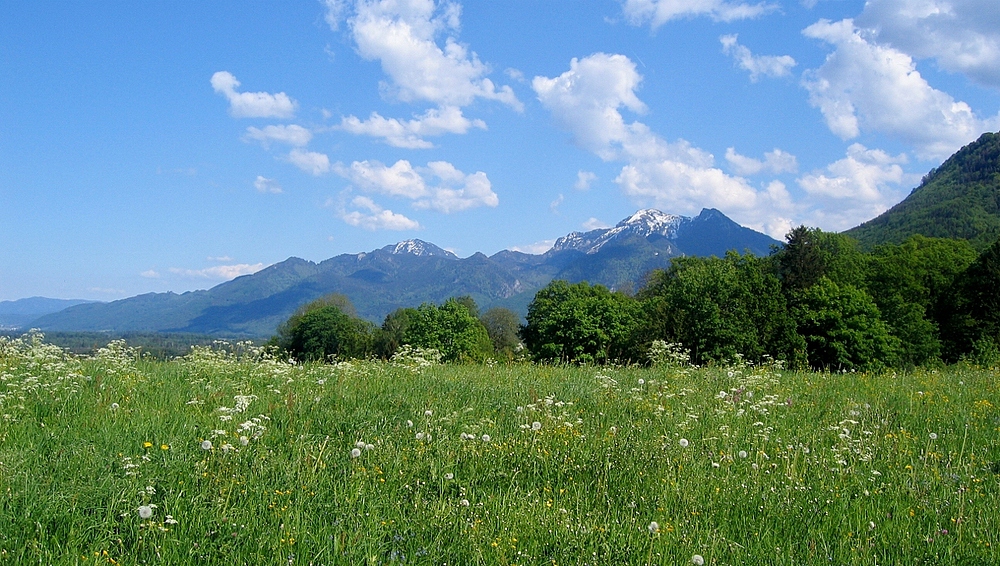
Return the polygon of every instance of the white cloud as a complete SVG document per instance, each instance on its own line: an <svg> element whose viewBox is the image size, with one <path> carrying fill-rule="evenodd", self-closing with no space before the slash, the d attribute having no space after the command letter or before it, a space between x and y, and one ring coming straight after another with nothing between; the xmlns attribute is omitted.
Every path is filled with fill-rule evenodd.
<svg viewBox="0 0 1000 566"><path fill-rule="evenodd" d="M916 69L910 56L894 48L873 43L864 38L851 19L835 22L822 20L802 31L806 36L822 40L836 47L822 66L805 74L804 85L810 94L810 103L820 109L831 131L845 140L859 136L864 131L872 131L886 134L913 146L921 159L942 159L1000 122L997 118L985 122L976 117L968 104L954 99L947 93L932 88Z"/></svg>
<svg viewBox="0 0 1000 566"><path fill-rule="evenodd" d="M312 133L307 129L301 126L292 124L293 125L270 125L263 128L252 127L248 127L244 139L248 141L252 140L260 142L264 147L268 147L272 141L283 143L294 146L301 147L307 145L312 138Z"/></svg>
<svg viewBox="0 0 1000 566"><path fill-rule="evenodd" d="M497 87L487 76L491 70L452 35L460 25L460 4L449 2L438 5L434 0L359 0L354 5L354 15L347 21L361 57L380 61L384 71L391 79L391 84L385 85L386 92L403 101L426 101L443 106L467 106L477 98L497 100L519 111L524 108L509 86ZM329 3L328 18L339 22L343 10L343 2ZM436 42L439 35L446 35L443 47Z"/></svg>
<svg viewBox="0 0 1000 566"><path fill-rule="evenodd" d="M169 272L188 278L192 278L218 280L230 280L243 275L253 274L267 266L262 263L254 264L221 265L198 270L178 268L170 268Z"/></svg>
<svg viewBox="0 0 1000 566"><path fill-rule="evenodd" d="M554 201L550 202L550 210L553 214L558 212L558 207L565 201L564 196L561 192Z"/></svg>
<svg viewBox="0 0 1000 566"><path fill-rule="evenodd" d="M235 260L231 257L227 256L208 256L206 259L209 261L226 263L227 262L231 262Z"/></svg>
<svg viewBox="0 0 1000 566"><path fill-rule="evenodd" d="M964 74L981 84L1000 88L1000 11L996 0L869 0L857 21L858 26L871 31L880 41L920 59L931 58L943 69Z"/></svg>
<svg viewBox="0 0 1000 566"><path fill-rule="evenodd" d="M817 224L821 222L827 229L838 230L849 228L880 214L903 198L902 185L918 180L903 173L901 165L908 161L905 155L892 156L881 150L868 149L862 145L855 143L848 148L846 157L827 166L825 171L814 171L797 179L797 184L811 197L811 201L816 207L811 213Z"/></svg>
<svg viewBox="0 0 1000 566"><path fill-rule="evenodd" d="M588 231L599 229L604 229L609 228L612 226L593 217L592 217L585 221L582 225L583 228Z"/></svg>
<svg viewBox="0 0 1000 566"><path fill-rule="evenodd" d="M230 102L230 115L239 118L290 118L294 115L296 103L283 92L272 94L265 92L237 92L236 88L240 86L240 82L230 72L220 71L213 74L211 81L212 86L216 93L224 95Z"/></svg>
<svg viewBox="0 0 1000 566"><path fill-rule="evenodd" d="M755 189L743 178L730 176L714 166L714 157L684 140L668 143L639 121L627 123L619 110L623 107L636 112L645 111L645 106L634 93L642 78L626 56L599 53L583 59L570 61L570 70L555 78L536 77L532 83L539 99L562 127L570 131L576 144L607 160L621 160L626 162L615 181L624 193L642 205L653 205L672 213L697 213L703 206L720 208L740 222L763 224L792 207L786 193Z"/></svg>
<svg viewBox="0 0 1000 566"><path fill-rule="evenodd" d="M573 187L577 190L584 191L588 190L592 184L597 178L595 173L581 170L577 174L577 180Z"/></svg>
<svg viewBox="0 0 1000 566"><path fill-rule="evenodd" d="M274 179L266 178L262 176L258 175L254 183L256 190L261 193L281 194L283 190L280 184Z"/></svg>
<svg viewBox="0 0 1000 566"><path fill-rule="evenodd" d="M725 158L735 173L744 176L755 175L762 172L768 172L776 174L785 173L794 173L798 168L797 160L795 156L776 148L772 151L766 153L763 161L738 154L732 146L726 150Z"/></svg>
<svg viewBox="0 0 1000 566"><path fill-rule="evenodd" d="M337 174L347 179L366 192L372 192L385 195L413 199L421 198L428 194L428 190L422 176L414 170L409 161L399 160L389 168L379 161L354 162L348 167L338 165L335 169Z"/></svg>
<svg viewBox="0 0 1000 566"><path fill-rule="evenodd" d="M512 251L536 255L543 254L551 249L555 243L556 240L552 239L550 240L544 240L530 244L515 246L508 248Z"/></svg>
<svg viewBox="0 0 1000 566"><path fill-rule="evenodd" d="M797 64L793 57L787 55L779 56L761 56L753 55L749 49L737 42L738 36L734 34L720 37L724 53L732 57L739 67L749 72L751 81L756 82L761 75L772 77L781 77L790 75L790 70Z"/></svg>
<svg viewBox="0 0 1000 566"><path fill-rule="evenodd" d="M498 195L492 191L491 183L484 172L478 172L467 175L446 161L429 162L425 168L415 168L406 160L400 160L390 167L376 161L353 162L349 167L339 165L334 169L338 174L354 183L357 187L367 192L413 200L412 207L419 209L433 209L446 214L481 206L496 207L499 203Z"/></svg>
<svg viewBox="0 0 1000 566"><path fill-rule="evenodd" d="M351 204L355 207L363 209L368 212L362 212L357 210L349 212L345 211L341 214L341 218L349 225L363 228L369 230L393 230L398 231L420 229L419 223L410 219L405 216L380 207L368 197L358 196L353 199Z"/></svg>
<svg viewBox="0 0 1000 566"><path fill-rule="evenodd" d="M464 134L471 128L486 129L486 124L481 120L470 120L464 116L460 108L453 106L448 106L438 109L430 109L413 120L403 121L393 118L388 120L374 111L367 120L361 120L354 116L342 118L341 128L353 134L384 138L390 146L412 149L426 149L434 146L423 138L430 136L436 136L448 133L457 134Z"/></svg>
<svg viewBox="0 0 1000 566"><path fill-rule="evenodd" d="M161 277L160 273L153 269L149 269L140 273L140 277L147 278L155 279Z"/></svg>
<svg viewBox="0 0 1000 566"><path fill-rule="evenodd" d="M287 160L302 170L315 176L321 175L330 171L331 165L328 156L322 153L307 151L296 148L291 150Z"/></svg>
<svg viewBox="0 0 1000 566"><path fill-rule="evenodd" d="M633 25L642 25L648 22L654 30L668 21L686 17L707 16L716 21L728 22L753 18L775 11L780 7L776 4L763 2L752 4L722 0L625 0L623 7L625 15Z"/></svg>

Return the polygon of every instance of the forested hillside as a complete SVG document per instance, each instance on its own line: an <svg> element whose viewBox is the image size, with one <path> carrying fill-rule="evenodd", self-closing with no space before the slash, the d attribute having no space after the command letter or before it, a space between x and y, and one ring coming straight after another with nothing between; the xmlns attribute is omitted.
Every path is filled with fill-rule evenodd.
<svg viewBox="0 0 1000 566"><path fill-rule="evenodd" d="M1000 237L1000 133L985 133L976 141L964 147L940 166L927 174L921 184L904 200L881 215L846 232L860 242L866 250L883 243L900 243L915 234L931 237L967 239L979 250L985 249Z"/></svg>

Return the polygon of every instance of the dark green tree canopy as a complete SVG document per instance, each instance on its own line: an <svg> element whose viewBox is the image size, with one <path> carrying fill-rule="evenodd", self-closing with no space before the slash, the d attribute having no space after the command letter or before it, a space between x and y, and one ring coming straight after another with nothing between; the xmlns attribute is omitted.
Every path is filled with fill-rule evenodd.
<svg viewBox="0 0 1000 566"><path fill-rule="evenodd" d="M483 361L491 355L493 350L487 330L470 311L467 305L452 297L440 306L429 303L424 303L414 311L407 313L407 323L403 336L403 343L426 348L433 348L440 351L444 361Z"/></svg>
<svg viewBox="0 0 1000 566"><path fill-rule="evenodd" d="M538 292L528 309L527 324L522 328L521 337L534 360L552 362L600 363L617 360L624 361L631 357L628 348L639 321L639 305L633 298L609 291L606 287L582 282L573 284L557 279Z"/></svg>
<svg viewBox="0 0 1000 566"><path fill-rule="evenodd" d="M364 358L371 355L374 325L351 314L355 311L349 300L342 295L331 295L319 299L301 307L290 319L280 326L275 341L277 345L287 351L295 358L306 361L322 361L334 358Z"/></svg>

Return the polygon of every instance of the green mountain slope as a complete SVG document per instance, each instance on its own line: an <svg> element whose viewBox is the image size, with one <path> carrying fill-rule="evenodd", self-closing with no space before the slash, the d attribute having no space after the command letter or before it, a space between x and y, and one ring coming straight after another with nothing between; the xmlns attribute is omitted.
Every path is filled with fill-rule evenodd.
<svg viewBox="0 0 1000 566"><path fill-rule="evenodd" d="M860 241L863 247L870 248L883 243L900 243L910 236L916 234L932 237L968 239L979 251L985 249L1000 237L1000 133L985 133L976 141L964 147L926 176L921 184L904 200L881 215L845 232Z"/></svg>

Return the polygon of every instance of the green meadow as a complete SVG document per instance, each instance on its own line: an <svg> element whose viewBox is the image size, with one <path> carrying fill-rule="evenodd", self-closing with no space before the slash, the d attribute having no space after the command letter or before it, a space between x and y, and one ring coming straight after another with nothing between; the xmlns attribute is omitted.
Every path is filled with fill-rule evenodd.
<svg viewBox="0 0 1000 566"><path fill-rule="evenodd" d="M32 335L0 341L0 564L266 564L285 565L386 564L489 565L752 564L794 565L1000 564L1000 382L997 371L966 366L876 374L791 372L779 365L722 367L590 367L517 364L440 365L411 350L389 362L356 361L333 364L290 364L246 343L199 348L171 362L145 359L120 342L87 358L74 357Z"/></svg>

